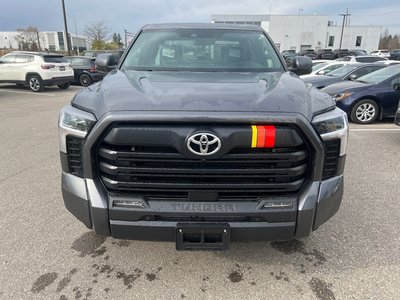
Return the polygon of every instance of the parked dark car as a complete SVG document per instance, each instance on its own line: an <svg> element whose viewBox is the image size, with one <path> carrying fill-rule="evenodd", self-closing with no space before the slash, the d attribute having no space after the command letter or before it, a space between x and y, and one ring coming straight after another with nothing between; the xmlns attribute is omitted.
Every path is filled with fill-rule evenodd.
<svg viewBox="0 0 400 300"><path fill-rule="evenodd" d="M355 80L360 77L385 67L388 65L374 63L370 64L354 63L350 63L339 68L324 75L312 75L306 76L302 78L304 82L310 84L319 89L321 89L332 84L338 83L344 81L351 80Z"/></svg>
<svg viewBox="0 0 400 300"><path fill-rule="evenodd" d="M62 193L66 208L87 226L99 234L119 238L174 241L177 250L198 249L228 249L230 241L269 240L287 240L307 236L336 213L342 200L344 183L343 178L348 130L347 117L330 96L315 89L310 89L297 75L311 72L311 58L298 56L285 62L267 33L257 26L206 23L202 24L158 24L142 27L121 63L105 77L101 84L94 84L74 96L72 102L61 110L59 124L62 177ZM99 64L106 68L108 62L99 60Z"/></svg>
<svg viewBox="0 0 400 300"><path fill-rule="evenodd" d="M354 81L350 81L334 84L326 87L321 90L332 96L335 100L338 107L345 111L353 122L363 124L369 124L374 122L377 118L390 117L394 117L397 109L400 97L400 65L392 65L361 77Z"/></svg>
<svg viewBox="0 0 400 300"><path fill-rule="evenodd" d="M330 60L334 58L334 54L332 50L333 49L321 49L316 52L316 59L330 59Z"/></svg>
<svg viewBox="0 0 400 300"><path fill-rule="evenodd" d="M302 50L299 54L301 56L306 56L311 58L312 59L316 59L316 52L314 50L310 49L304 49L306 50Z"/></svg>
<svg viewBox="0 0 400 300"><path fill-rule="evenodd" d="M119 49L121 50L90 50L85 52L84 55L86 57L91 57L95 58L99 55L101 54L108 53L112 54L116 62L119 62L120 58L121 58L123 53L124 53L124 49Z"/></svg>
<svg viewBox="0 0 400 300"><path fill-rule="evenodd" d="M296 56L296 51L294 50L285 50L281 52L281 54L283 57L285 59L289 57L293 57Z"/></svg>
<svg viewBox="0 0 400 300"><path fill-rule="evenodd" d="M350 55L350 53L348 49L337 49L333 50L334 57L333 58L335 59Z"/></svg>
<svg viewBox="0 0 400 300"><path fill-rule="evenodd" d="M348 55L353 56L361 56L368 55L368 52L364 50L360 49L351 49L349 50L348 51Z"/></svg>
<svg viewBox="0 0 400 300"><path fill-rule="evenodd" d="M396 50L392 50L390 53L390 60L400 60L400 49L394 49Z"/></svg>
<svg viewBox="0 0 400 300"><path fill-rule="evenodd" d="M74 81L72 82L78 83L83 86L88 86L93 83L102 80L105 74L98 71L95 65L95 58L80 56L68 56L64 58L66 58L71 65L74 71Z"/></svg>

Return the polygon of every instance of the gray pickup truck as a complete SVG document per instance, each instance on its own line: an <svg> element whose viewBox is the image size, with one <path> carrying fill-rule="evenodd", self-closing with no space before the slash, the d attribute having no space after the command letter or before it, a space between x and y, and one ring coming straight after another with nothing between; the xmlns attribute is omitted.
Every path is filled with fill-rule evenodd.
<svg viewBox="0 0 400 300"><path fill-rule="evenodd" d="M62 172L62 192L66 208L89 228L101 235L110 235L115 238L170 241L175 242L177 250L194 249L227 249L231 241L264 240L288 240L307 236L336 213L341 203L343 192L343 177L348 131L347 115L336 107L332 97L307 85L297 76L311 72L311 60L306 57L294 57L285 62L266 33L259 27L222 24L161 24L142 27L116 67L102 81L80 91L60 112L59 129ZM105 56L96 61L102 67L107 67L109 59Z"/></svg>

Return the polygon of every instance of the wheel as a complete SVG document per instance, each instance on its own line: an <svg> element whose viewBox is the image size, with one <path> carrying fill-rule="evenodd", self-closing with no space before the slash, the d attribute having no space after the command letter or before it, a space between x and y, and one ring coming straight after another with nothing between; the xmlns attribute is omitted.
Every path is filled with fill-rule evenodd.
<svg viewBox="0 0 400 300"><path fill-rule="evenodd" d="M61 89L68 89L70 87L71 83L69 82L67 83L65 83L57 86Z"/></svg>
<svg viewBox="0 0 400 300"><path fill-rule="evenodd" d="M31 75L30 77L29 75L28 82L29 88L34 92L42 92L44 89L43 81L39 75Z"/></svg>
<svg viewBox="0 0 400 300"><path fill-rule="evenodd" d="M368 99L363 99L354 105L351 111L351 119L354 123L365 124L371 124L377 119L379 111L379 107L377 103L375 101Z"/></svg>
<svg viewBox="0 0 400 300"><path fill-rule="evenodd" d="M81 74L79 78L79 81L82 86L86 86L85 87L90 85L91 83L92 85L92 78L87 74Z"/></svg>

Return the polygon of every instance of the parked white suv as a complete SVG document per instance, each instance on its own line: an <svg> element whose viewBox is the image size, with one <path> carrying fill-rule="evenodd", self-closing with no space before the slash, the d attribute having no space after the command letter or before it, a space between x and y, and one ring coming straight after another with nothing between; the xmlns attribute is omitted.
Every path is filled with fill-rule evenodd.
<svg viewBox="0 0 400 300"><path fill-rule="evenodd" d="M24 52L12 52L0 58L0 83L15 83L18 85L26 85L34 92L39 92L43 91L45 86L57 85L60 89L67 89L74 78L74 72L69 63L64 59L62 55L57 55L44 53L28 52Z"/></svg>
<svg viewBox="0 0 400 300"><path fill-rule="evenodd" d="M377 50L373 51L369 54L379 56L386 58L389 58L390 57L390 53L389 50Z"/></svg>

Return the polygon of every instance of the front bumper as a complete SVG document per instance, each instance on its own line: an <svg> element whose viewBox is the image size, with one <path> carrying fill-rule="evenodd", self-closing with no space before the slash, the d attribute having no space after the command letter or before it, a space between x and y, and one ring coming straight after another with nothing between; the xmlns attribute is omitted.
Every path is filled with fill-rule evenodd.
<svg viewBox="0 0 400 300"><path fill-rule="evenodd" d="M265 240L288 240L307 236L336 213L340 205L343 193L343 169L346 157L340 158L337 173L332 178L322 181L324 166L324 146L311 124L303 116L296 114L273 114L266 116L262 113L234 113L228 118L217 113L208 112L202 115L197 112L188 112L182 116L172 116L163 112L143 112L139 114L129 112L109 114L102 117L91 130L82 149L82 157L84 178L79 178L68 173L66 154L61 153L62 172L62 190L65 204L68 210L87 226L99 234L128 239L175 241L177 224L196 222L200 219L205 224L222 222L230 227L230 241ZM205 202L151 201L145 202L141 196L136 198L132 195L119 199L107 192L98 177L97 163L92 159L99 141L104 138L103 134L111 124L122 122L133 122L137 124L144 122L163 123L167 120L188 124L205 122L212 123L245 123L256 118L259 124L291 124L298 127L313 150L313 154L309 165L310 173L300 192L293 196L280 196L268 195L258 201L240 202ZM116 207L113 200L126 200L143 201L142 207ZM262 205L263 200L267 201L293 202L290 208L270 208ZM235 217L252 217L238 221ZM213 217L222 217L214 221ZM188 221L183 217L188 217Z"/></svg>
<svg viewBox="0 0 400 300"><path fill-rule="evenodd" d="M245 222L226 222L231 229L231 241L267 240L288 240L307 236L334 215L339 209L343 193L343 174L324 181L308 181L296 201L298 207L292 207L289 211L263 208L262 202L229 202L231 209L226 209L218 202L203 202L189 203L165 201L158 201L146 202L144 208L109 208L113 198L104 192L101 186L97 186L93 180L81 178L62 172L62 191L66 208L89 228L94 229L96 233L103 235L110 235L117 238L144 240L175 241L177 224L183 221L168 221L146 220L147 216L159 215L178 216L211 216L215 215L227 217L244 215L249 216L267 216L268 222L263 221ZM291 209L297 212L294 218L284 218ZM293 199L278 198L281 202L293 200ZM281 215L286 221L279 221ZM136 217L137 221L132 221L132 216Z"/></svg>

